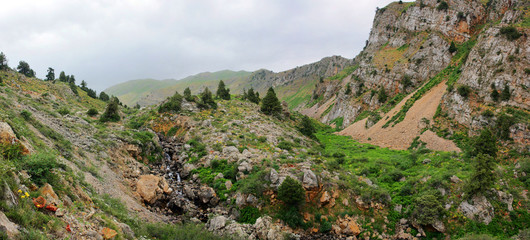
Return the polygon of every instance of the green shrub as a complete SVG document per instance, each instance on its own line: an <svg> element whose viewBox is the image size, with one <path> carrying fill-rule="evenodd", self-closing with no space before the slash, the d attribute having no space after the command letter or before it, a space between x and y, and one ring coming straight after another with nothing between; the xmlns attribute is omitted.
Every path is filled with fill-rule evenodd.
<svg viewBox="0 0 530 240"><path fill-rule="evenodd" d="M298 127L299 131L304 135L311 138L315 138L314 134L316 131L316 130L312 123L310 118L307 116L303 116L299 126Z"/></svg>
<svg viewBox="0 0 530 240"><path fill-rule="evenodd" d="M472 233L467 235L462 238L459 238L459 240L495 240L498 238L485 234L478 234Z"/></svg>
<svg viewBox="0 0 530 240"><path fill-rule="evenodd" d="M23 146L18 142L14 142L16 143L12 144L9 142L5 142L7 143L0 142L0 157L6 160L8 160L19 159L22 155Z"/></svg>
<svg viewBox="0 0 530 240"><path fill-rule="evenodd" d="M239 185L239 190L243 193L248 194L252 194L257 197L261 196L265 190L266 188L264 184L266 184L265 178L268 173L264 171L259 171L257 172L249 175L248 177L241 180L236 183Z"/></svg>
<svg viewBox="0 0 530 240"><path fill-rule="evenodd" d="M497 157L497 139L489 129L485 129L481 131L481 134L473 138L470 156L473 157L477 156L480 154L487 154L493 157Z"/></svg>
<svg viewBox="0 0 530 240"><path fill-rule="evenodd" d="M433 224L437 219L438 221L443 214L444 209L441 202L434 195L428 194L424 194L415 200L415 206L412 215L417 219L418 223L424 225Z"/></svg>
<svg viewBox="0 0 530 240"><path fill-rule="evenodd" d="M62 108L57 111L60 115L64 116L65 115L70 114L70 110L66 108Z"/></svg>
<svg viewBox="0 0 530 240"><path fill-rule="evenodd" d="M454 43L455 42L451 42L449 49L448 49L450 53L453 53L457 51L458 49Z"/></svg>
<svg viewBox="0 0 530 240"><path fill-rule="evenodd" d="M516 121L514 117L503 113L497 117L494 130L495 134L499 139L504 140L510 140L510 127L516 123Z"/></svg>
<svg viewBox="0 0 530 240"><path fill-rule="evenodd" d="M461 87L460 85L457 89L458 94L463 97L466 98L468 97L471 91L471 88L469 86L463 85Z"/></svg>
<svg viewBox="0 0 530 240"><path fill-rule="evenodd" d="M116 122L120 121L121 118L119 114L119 102L118 98L114 97L112 97L112 98L107 106L105 111L100 118L101 123L102 122L106 122L110 121L112 122Z"/></svg>
<svg viewBox="0 0 530 240"><path fill-rule="evenodd" d="M320 224L319 232L320 231L322 233L326 233L331 231L332 229L332 225L329 221L325 221Z"/></svg>
<svg viewBox="0 0 530 240"><path fill-rule="evenodd" d="M91 108L87 111L87 115L91 117L95 116L99 113L96 109L92 108Z"/></svg>
<svg viewBox="0 0 530 240"><path fill-rule="evenodd" d="M206 145L202 143L200 138L196 137L187 142L187 144L191 145L192 148L191 149L192 152L197 153L199 158L203 158L202 157L207 155L206 146Z"/></svg>
<svg viewBox="0 0 530 240"><path fill-rule="evenodd" d="M278 199L282 201L287 205L292 206L297 206L305 201L305 191L301 184L297 181L288 176L282 183L279 187L278 190Z"/></svg>
<svg viewBox="0 0 530 240"><path fill-rule="evenodd" d="M283 221L292 228L296 228L301 227L306 228L309 226L308 225L304 223L303 218L298 208L294 206L282 206L282 207L279 212L278 211L277 217Z"/></svg>
<svg viewBox="0 0 530 240"><path fill-rule="evenodd" d="M58 177L53 169L63 168L61 169L66 170L66 166L57 162L55 155L48 153L39 153L29 156L25 157L19 162L17 162L17 166L19 170L26 170L35 184L40 185L45 183L49 183L56 186L58 182Z"/></svg>
<svg viewBox="0 0 530 240"><path fill-rule="evenodd" d="M263 136L259 136L261 137L258 137L258 142L263 143L265 143L267 141L267 137Z"/></svg>
<svg viewBox="0 0 530 240"><path fill-rule="evenodd" d="M291 143L287 141L282 141L278 143L278 148L285 150L289 150L288 151L292 150L292 143Z"/></svg>
<svg viewBox="0 0 530 240"><path fill-rule="evenodd" d="M516 28L512 26L507 26L509 27L502 27L500 30L500 34L505 36L509 41L513 41L516 40L522 36L522 34L518 32Z"/></svg>
<svg viewBox="0 0 530 240"><path fill-rule="evenodd" d="M495 180L495 175L494 170L495 164L495 160L492 156L485 154L481 153L474 158L473 171L472 175L469 181L466 185L465 191L469 194L468 197L470 197L475 194L480 194L484 193L491 188Z"/></svg>
<svg viewBox="0 0 530 240"><path fill-rule="evenodd" d="M177 92L175 92L175 94L164 103L159 106L158 111L160 113L169 112L173 112L177 113L180 112L181 108L182 101L183 97Z"/></svg>
<svg viewBox="0 0 530 240"><path fill-rule="evenodd" d="M446 11L449 7L448 3L445 1L441 1L437 7L437 10L440 11Z"/></svg>
<svg viewBox="0 0 530 240"><path fill-rule="evenodd" d="M381 87L378 93L378 100L381 104L382 103L386 102L387 98L388 98L388 96L385 89L383 88L385 87Z"/></svg>
<svg viewBox="0 0 530 240"><path fill-rule="evenodd" d="M24 110L20 113L23 118L27 121L29 121L31 119L32 115L32 113L26 110Z"/></svg>
<svg viewBox="0 0 530 240"><path fill-rule="evenodd" d="M244 223L254 224L256 221L261 215L258 208L250 206L245 206L240 212L240 216L237 222Z"/></svg>

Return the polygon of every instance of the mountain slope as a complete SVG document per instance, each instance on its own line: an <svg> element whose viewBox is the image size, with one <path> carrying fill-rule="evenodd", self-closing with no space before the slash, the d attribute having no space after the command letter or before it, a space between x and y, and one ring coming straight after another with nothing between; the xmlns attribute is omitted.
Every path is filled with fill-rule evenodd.
<svg viewBox="0 0 530 240"><path fill-rule="evenodd" d="M144 79L128 81L108 88L104 90L107 94L116 96L125 104L129 106L133 106L137 104L144 106L158 103L175 93L175 91L183 92L186 87L190 87L191 93L197 93L206 87L212 89L216 88L219 80L223 80L227 83L233 82L250 75L250 72L242 71L237 72L228 70L222 70L224 71L212 72L206 72L194 75L178 80L171 79L165 80Z"/></svg>
<svg viewBox="0 0 530 240"><path fill-rule="evenodd" d="M355 68L350 72L319 82L312 96L315 100L300 111L325 123L341 123L340 128L345 128L358 121L366 118L368 132L375 123L383 122L381 128L398 128L397 132L409 131L399 123L406 119L417 102L429 101L427 91L444 82L448 87L435 105L439 106L428 129L445 138L457 138L469 129L472 136L485 127L491 128L503 124L504 115L514 119L502 131L511 133L504 140L512 139L523 148L527 148L530 138L523 133L529 126L525 119L530 109L529 78L530 51L527 47L530 31L528 23L530 2L526 1L453 1L443 2L430 0L411 3L392 3L384 8L378 9L366 48L354 60ZM414 90L419 92L392 115L386 114ZM366 140L361 130L354 132L350 130L346 133ZM500 95L501 91L505 92L506 99L492 98L493 94ZM500 109L490 117L483 116L496 108ZM408 137L401 142L410 143L412 139ZM422 125L421 119L416 119L416 125Z"/></svg>

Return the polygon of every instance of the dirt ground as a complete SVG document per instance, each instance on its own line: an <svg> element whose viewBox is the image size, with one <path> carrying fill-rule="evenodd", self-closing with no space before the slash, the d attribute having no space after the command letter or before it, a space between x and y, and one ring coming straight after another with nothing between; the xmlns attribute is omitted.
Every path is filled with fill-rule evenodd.
<svg viewBox="0 0 530 240"><path fill-rule="evenodd" d="M393 149L403 150L409 148L414 138L420 136L420 140L426 143L426 147L430 149L444 151L454 151L459 152L461 151L452 141L441 138L431 131L426 131L421 135L421 130L426 126L422 119L424 118L432 122L436 110L447 87L444 81L433 88L421 98L409 109L403 121L397 124L393 127L382 128L382 126L398 112L405 103L414 93L412 93L405 98L390 111L378 122L370 128L365 128L366 119L356 122L337 134L350 136L359 141Z"/></svg>

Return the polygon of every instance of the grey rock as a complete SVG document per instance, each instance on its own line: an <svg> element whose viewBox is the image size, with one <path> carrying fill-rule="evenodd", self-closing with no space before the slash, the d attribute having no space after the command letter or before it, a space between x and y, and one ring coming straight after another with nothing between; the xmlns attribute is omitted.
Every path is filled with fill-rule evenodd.
<svg viewBox="0 0 530 240"><path fill-rule="evenodd" d="M129 225L125 224L126 223L117 222L118 225L121 229L125 236L129 239L135 239L135 234L134 232Z"/></svg>
<svg viewBox="0 0 530 240"><path fill-rule="evenodd" d="M425 164L429 164L431 161L432 160L427 158L423 160L422 163Z"/></svg>
<svg viewBox="0 0 530 240"><path fill-rule="evenodd" d="M213 218L208 222L207 227L209 231L214 231L219 230L225 227L226 226L227 218L223 216L217 216Z"/></svg>
<svg viewBox="0 0 530 240"><path fill-rule="evenodd" d="M512 194L500 191L497 191L497 195L499 199L499 201L503 202L503 203L507 204L508 210L509 211L513 211L513 201L514 199Z"/></svg>
<svg viewBox="0 0 530 240"><path fill-rule="evenodd" d="M442 221L440 220L436 220L432 225L433 228L442 233L445 233L446 229Z"/></svg>
<svg viewBox="0 0 530 240"><path fill-rule="evenodd" d="M0 211L0 232L3 232L7 234L10 239L15 239L15 237L19 234L18 225L10 221L3 212Z"/></svg>
<svg viewBox="0 0 530 240"><path fill-rule="evenodd" d="M249 194L246 200L247 203L254 206L257 205L258 201L258 200L254 195L250 194Z"/></svg>
<svg viewBox="0 0 530 240"><path fill-rule="evenodd" d="M2 189L1 188L2 192L3 200L6 202L7 206L7 207L11 208L17 206L18 206L18 201L17 196L14 195L11 189L7 183L7 182L4 181L4 185Z"/></svg>
<svg viewBox="0 0 530 240"><path fill-rule="evenodd" d="M183 167L180 173L181 177L183 178L187 178L191 172L192 170L196 169L196 166L194 164L186 163Z"/></svg>
<svg viewBox="0 0 530 240"><path fill-rule="evenodd" d="M494 216L494 209L490 202L483 196L474 196L472 199L473 204L468 203L468 201L463 201L459 206L459 210L468 218L487 224L491 222Z"/></svg>
<svg viewBox="0 0 530 240"><path fill-rule="evenodd" d="M279 176L277 171L275 169L271 168L270 175L270 180L272 184L277 184L279 180Z"/></svg>
<svg viewBox="0 0 530 240"><path fill-rule="evenodd" d="M317 176L310 170L305 170L304 173L303 177L303 181L302 183L304 188L309 189L318 188L319 185L318 182Z"/></svg>
<svg viewBox="0 0 530 240"><path fill-rule="evenodd" d="M230 190L232 188L232 184L233 185L231 180L227 180L225 183L225 186L227 190Z"/></svg>
<svg viewBox="0 0 530 240"><path fill-rule="evenodd" d="M252 170L252 166L247 162L245 161L241 163L238 167L238 171L240 172L247 173L245 172L250 172Z"/></svg>
<svg viewBox="0 0 530 240"><path fill-rule="evenodd" d="M462 181L455 175L454 175L450 177L451 182L454 183L458 183Z"/></svg>

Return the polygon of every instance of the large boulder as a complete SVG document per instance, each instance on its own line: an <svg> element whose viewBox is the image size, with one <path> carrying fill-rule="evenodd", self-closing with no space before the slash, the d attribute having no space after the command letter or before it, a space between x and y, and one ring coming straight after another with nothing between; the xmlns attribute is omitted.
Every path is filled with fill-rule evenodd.
<svg viewBox="0 0 530 240"><path fill-rule="evenodd" d="M19 234L18 225L17 225L9 220L4 213L0 211L0 232L3 232L7 234L10 240L11 239L15 239L15 237Z"/></svg>
<svg viewBox="0 0 530 240"><path fill-rule="evenodd" d="M188 163L185 163L183 167L181 172L180 173L181 177L183 178L187 178L190 174L192 170L196 169L196 166L192 164Z"/></svg>
<svg viewBox="0 0 530 240"><path fill-rule="evenodd" d="M21 147L22 154L29 154L29 150L27 146L24 143L20 142L16 135L9 124L5 122L0 122L0 143L7 144L11 144L20 143Z"/></svg>
<svg viewBox="0 0 530 240"><path fill-rule="evenodd" d="M144 175L140 176L136 186L137 190L137 192L146 203L152 204L157 200L159 199L160 195L163 191L159 186L159 182L160 184L162 182L160 177L151 174L149 175Z"/></svg>
<svg viewBox="0 0 530 240"><path fill-rule="evenodd" d="M494 209L490 202L483 196L474 196L472 199L472 204L467 201L464 201L460 204L459 209L467 218L484 223L487 225L491 222L494 216Z"/></svg>
<svg viewBox="0 0 530 240"><path fill-rule="evenodd" d="M311 189L318 188L318 180L316 175L310 170L305 170L304 172L302 184L305 189Z"/></svg>
<svg viewBox="0 0 530 240"><path fill-rule="evenodd" d="M202 203L206 204L208 203L212 205L217 205L217 204L219 201L219 199L216 194L214 189L210 187L206 186L201 186L200 189L199 194L198 194L200 199L202 202Z"/></svg>
<svg viewBox="0 0 530 240"><path fill-rule="evenodd" d="M228 219L226 217L222 216L217 216L213 218L208 222L207 227L209 231L214 231L219 230L225 227Z"/></svg>

